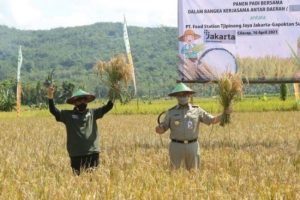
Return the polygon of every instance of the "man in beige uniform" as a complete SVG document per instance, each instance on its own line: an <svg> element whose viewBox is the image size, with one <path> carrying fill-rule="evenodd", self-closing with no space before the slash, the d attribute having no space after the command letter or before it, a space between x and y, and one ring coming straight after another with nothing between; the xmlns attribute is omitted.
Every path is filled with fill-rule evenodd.
<svg viewBox="0 0 300 200"><path fill-rule="evenodd" d="M188 170L192 169L196 169L199 167L200 157L199 146L198 139L199 127L200 122L207 124L207 125L219 123L221 119L222 115L219 115L215 117L208 113L202 109L196 106L192 106L189 102L189 97L196 92L187 87L184 83L179 83L175 88L169 95L177 98L178 104L174 107L168 110L165 117L164 121L160 125L156 127L156 131L158 134L162 134L170 128L171 131L170 136L171 142L169 148L169 153L170 157L171 165L173 169L178 169L180 166L182 161L184 161L185 165ZM231 107L225 113L231 113Z"/></svg>

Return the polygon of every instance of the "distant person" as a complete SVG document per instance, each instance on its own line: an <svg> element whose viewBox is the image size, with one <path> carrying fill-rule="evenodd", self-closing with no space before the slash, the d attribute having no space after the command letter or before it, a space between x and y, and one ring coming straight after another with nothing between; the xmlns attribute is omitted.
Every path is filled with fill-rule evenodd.
<svg viewBox="0 0 300 200"><path fill-rule="evenodd" d="M178 104L172 108L168 110L165 117L163 122L158 126L156 128L156 132L159 134L163 134L170 128L170 138L171 140L169 148L169 153L171 165L172 169L176 169L180 168L182 162L184 162L186 169L190 170L199 168L200 159L199 142L198 144L199 124L204 123L208 125L213 124L219 123L221 119L222 114L215 117L205 111L199 107L189 104L189 99L191 95L195 93L195 92L184 84L179 82L175 88L169 95L177 98ZM225 113L231 113L231 107Z"/></svg>
<svg viewBox="0 0 300 200"><path fill-rule="evenodd" d="M81 170L87 170L89 171L95 169L99 164L99 137L97 125L96 120L102 118L106 113L112 109L113 105L113 101L109 100L105 106L95 109L88 109L87 104L95 99L95 96L86 92L82 90L79 90L73 94L71 98L67 99L67 103L74 105L74 110L59 110L55 107L53 99L54 94L55 90L51 84L48 88L49 111L56 117L56 121L64 123L66 127L67 137L67 150L70 157L72 170L75 175L80 175Z"/></svg>

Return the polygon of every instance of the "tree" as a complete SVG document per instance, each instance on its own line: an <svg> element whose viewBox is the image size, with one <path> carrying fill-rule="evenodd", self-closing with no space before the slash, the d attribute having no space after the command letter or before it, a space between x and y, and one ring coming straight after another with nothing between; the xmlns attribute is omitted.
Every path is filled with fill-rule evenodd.
<svg viewBox="0 0 300 200"><path fill-rule="evenodd" d="M65 103L65 100L70 97L71 97L74 90L75 86L74 84L66 81L65 80L62 84L61 88L58 88L56 92L55 97L57 103Z"/></svg>
<svg viewBox="0 0 300 200"><path fill-rule="evenodd" d="M288 91L287 84L283 83L280 85L280 98L283 102L284 101L286 100Z"/></svg>
<svg viewBox="0 0 300 200"><path fill-rule="evenodd" d="M39 80L36 85L35 92L35 104L45 103L46 91L45 93L44 87L43 89Z"/></svg>
<svg viewBox="0 0 300 200"><path fill-rule="evenodd" d="M14 82L11 80L7 80L0 83L0 110L3 111L12 111L14 108L16 104L16 98L13 90L14 86Z"/></svg>

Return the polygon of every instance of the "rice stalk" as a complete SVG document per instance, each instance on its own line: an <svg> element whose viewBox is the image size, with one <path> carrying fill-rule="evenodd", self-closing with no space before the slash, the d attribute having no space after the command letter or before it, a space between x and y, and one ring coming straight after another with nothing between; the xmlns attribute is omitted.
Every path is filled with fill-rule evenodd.
<svg viewBox="0 0 300 200"><path fill-rule="evenodd" d="M220 124L222 126L226 126L224 125L230 123L230 114L225 113L226 109L227 109L231 106L234 99L234 98L239 97L242 95L243 83L241 78L239 74L226 73L222 74L218 81L219 91L219 101L223 108L223 113Z"/></svg>
<svg viewBox="0 0 300 200"><path fill-rule="evenodd" d="M106 62L99 60L95 66L95 68L100 78L100 79L105 86L108 87L108 95L109 99L118 99L122 102L120 103L125 103L129 101L131 97L128 91L128 86L130 82L133 78L132 76L132 72L133 70L131 65L127 64L125 56L122 54L118 54L118 55L110 59L110 61Z"/></svg>

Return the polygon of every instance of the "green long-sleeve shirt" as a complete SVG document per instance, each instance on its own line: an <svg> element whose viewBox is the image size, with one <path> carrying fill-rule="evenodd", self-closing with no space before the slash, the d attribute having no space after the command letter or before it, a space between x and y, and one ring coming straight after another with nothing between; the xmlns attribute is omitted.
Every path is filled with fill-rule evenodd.
<svg viewBox="0 0 300 200"><path fill-rule="evenodd" d="M53 100L49 100L49 107L50 111L55 117L57 121L64 123L66 128L67 134L67 148L68 152L71 157L91 154L100 151L99 144L99 135L96 120L103 117L105 113L112 109L113 103L110 101L104 106L97 109L88 109L82 113L75 109L71 110L58 110L54 105Z"/></svg>

